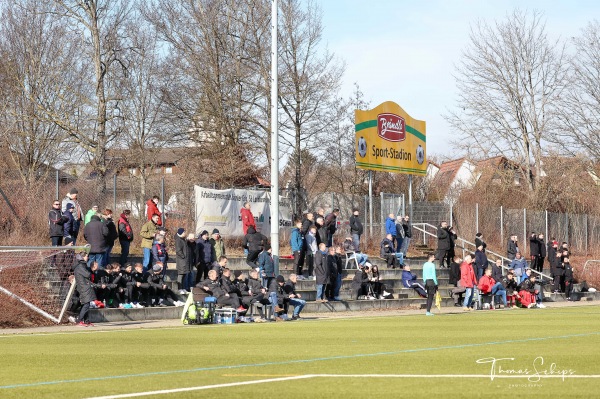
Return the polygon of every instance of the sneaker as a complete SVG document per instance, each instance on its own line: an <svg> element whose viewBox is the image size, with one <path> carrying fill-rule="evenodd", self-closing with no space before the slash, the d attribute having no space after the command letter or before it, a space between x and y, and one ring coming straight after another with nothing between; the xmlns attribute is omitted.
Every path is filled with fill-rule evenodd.
<svg viewBox="0 0 600 399"><path fill-rule="evenodd" d="M430 312L426 312L426 316L434 316L434 314Z"/></svg>
<svg viewBox="0 0 600 399"><path fill-rule="evenodd" d="M127 304L124 304L123 308L126 309L131 309L134 307L129 303L125 303Z"/></svg>
<svg viewBox="0 0 600 399"><path fill-rule="evenodd" d="M188 292L182 289L177 292L181 295L186 295L187 293Z"/></svg>
<svg viewBox="0 0 600 399"><path fill-rule="evenodd" d="M461 307L463 306L459 303L455 303L454 306L457 307Z"/></svg>
<svg viewBox="0 0 600 399"><path fill-rule="evenodd" d="M88 322L85 323L87 327L94 327L96 326L92 323L88 321Z"/></svg>
<svg viewBox="0 0 600 399"><path fill-rule="evenodd" d="M239 313L243 313L247 311L247 309L242 306L239 307L235 310ZM277 308L276 309L277 311Z"/></svg>
<svg viewBox="0 0 600 399"><path fill-rule="evenodd" d="M535 307L535 303L532 303L527 306L528 309L533 308Z"/></svg>
<svg viewBox="0 0 600 399"><path fill-rule="evenodd" d="M291 319L292 320L297 321L295 320L299 320L302 318L298 315L293 315Z"/></svg>
<svg viewBox="0 0 600 399"><path fill-rule="evenodd" d="M263 323L268 321L264 318L258 318L253 321L257 323Z"/></svg>
<svg viewBox="0 0 600 399"><path fill-rule="evenodd" d="M123 303L119 304L118 308L120 309L124 309L125 308L125 304L121 304Z"/></svg>
<svg viewBox="0 0 600 399"><path fill-rule="evenodd" d="M77 324L77 322L75 318L76 317L70 316L69 315L68 320L69 322L73 324Z"/></svg>
<svg viewBox="0 0 600 399"><path fill-rule="evenodd" d="M88 327L88 324L84 323L86 322L81 321L77 323L76 326L81 327Z"/></svg>
<svg viewBox="0 0 600 399"><path fill-rule="evenodd" d="M535 306L538 308L546 308L546 306L541 303L540 303Z"/></svg>
<svg viewBox="0 0 600 399"><path fill-rule="evenodd" d="M469 311L469 308L467 307L463 307L463 311Z"/></svg>

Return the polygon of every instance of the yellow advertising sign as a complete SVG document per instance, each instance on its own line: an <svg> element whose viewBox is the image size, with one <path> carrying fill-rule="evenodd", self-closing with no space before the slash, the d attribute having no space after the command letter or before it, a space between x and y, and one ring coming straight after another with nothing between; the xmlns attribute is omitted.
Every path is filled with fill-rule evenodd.
<svg viewBox="0 0 600 399"><path fill-rule="evenodd" d="M425 175L427 166L425 162L426 148L426 122L411 118L397 103L389 101L383 103L371 110L355 110L356 164L358 168L371 170L420 175Z"/></svg>

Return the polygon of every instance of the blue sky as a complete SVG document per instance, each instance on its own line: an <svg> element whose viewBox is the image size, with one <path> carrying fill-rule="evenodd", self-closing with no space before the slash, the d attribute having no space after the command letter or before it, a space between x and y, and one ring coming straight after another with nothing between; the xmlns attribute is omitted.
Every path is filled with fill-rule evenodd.
<svg viewBox="0 0 600 399"><path fill-rule="evenodd" d="M454 135L442 115L455 104L456 92L453 74L462 51L469 45L469 26L478 20L490 22L503 19L516 8L542 11L546 19L546 30L550 39L569 39L574 36L594 18L600 18L600 1L579 1L575 0L547 1L529 0L513 1L437 0L433 1L375 0L319 0L323 13L323 44L346 63L342 94L345 98L353 92L353 83L357 83L373 107L386 100L397 101L412 117L427 121L427 139L428 153L448 157L455 155L448 148Z"/></svg>

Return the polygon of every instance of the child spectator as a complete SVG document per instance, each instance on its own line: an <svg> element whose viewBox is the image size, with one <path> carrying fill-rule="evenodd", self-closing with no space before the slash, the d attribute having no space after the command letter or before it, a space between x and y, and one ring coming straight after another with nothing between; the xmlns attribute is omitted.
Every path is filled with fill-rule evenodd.
<svg viewBox="0 0 600 399"><path fill-rule="evenodd" d="M147 282L149 286L150 306L182 306L185 304L179 301L177 297L171 289L165 284L162 273L163 266L161 262L156 262L152 269L152 273L149 273L147 277Z"/></svg>
<svg viewBox="0 0 600 399"><path fill-rule="evenodd" d="M285 294L285 298L290 305L294 306L292 320L296 320L300 319L300 313L306 304L305 300L301 299L301 294L298 294L295 290L295 286L297 282L297 275L292 273L289 277L289 280L284 284L283 289Z"/></svg>
<svg viewBox="0 0 600 399"><path fill-rule="evenodd" d="M142 308L145 306L149 306L150 303L149 288L150 287L147 281L148 273L145 271L142 263L136 263L132 275L132 290L131 299L133 302L132 307L137 308Z"/></svg>
<svg viewBox="0 0 600 399"><path fill-rule="evenodd" d="M133 268L132 264L126 264L124 268L120 272L121 279L119 281L119 288L122 289L122 293L119 308L123 308L128 309L133 307L131 301L133 294L133 285L134 285L132 276Z"/></svg>
<svg viewBox="0 0 600 399"><path fill-rule="evenodd" d="M305 238L306 244L306 263L308 267L308 279L314 279L314 264L315 256L318 250L316 235L317 229L315 225L311 225L308 233Z"/></svg>
<svg viewBox="0 0 600 399"><path fill-rule="evenodd" d="M508 307L516 308L516 301L518 294L517 295L518 289L518 284L517 284L512 271L509 271L502 281L504 287L506 291L507 303Z"/></svg>
<svg viewBox="0 0 600 399"><path fill-rule="evenodd" d="M351 284L352 298L353 300L357 299L361 296L367 296L369 292L369 282L370 278L367 272L368 268L367 264L364 266L360 266L358 270L356 271Z"/></svg>
<svg viewBox="0 0 600 399"><path fill-rule="evenodd" d="M410 266L405 265L402 274L402 283L405 288L411 288L415 290L420 297L424 298L427 296L424 286L417 282L417 276L410 271Z"/></svg>
<svg viewBox="0 0 600 399"><path fill-rule="evenodd" d="M486 268L483 275L480 279L478 283L478 288L482 294L488 294L492 296L501 295L504 307L507 305L506 291L503 286L501 282L496 282L492 276L492 271L490 268Z"/></svg>
<svg viewBox="0 0 600 399"><path fill-rule="evenodd" d="M168 260L168 255L165 243L165 239L163 235L158 234L152 248L152 258L153 264L160 263L163 265L166 265ZM163 278L166 271L166 267L163 267Z"/></svg>

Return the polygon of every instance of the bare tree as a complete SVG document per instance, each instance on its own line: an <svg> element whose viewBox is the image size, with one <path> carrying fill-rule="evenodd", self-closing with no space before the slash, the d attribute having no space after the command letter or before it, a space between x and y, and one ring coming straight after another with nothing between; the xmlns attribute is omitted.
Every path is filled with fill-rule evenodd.
<svg viewBox="0 0 600 399"><path fill-rule="evenodd" d="M118 82L120 74L126 72L128 47L125 38L125 30L132 6L132 2L113 0L53 0L54 6L53 13L61 17L68 27L80 35L80 54L76 59L75 72L80 84L67 86L64 90L70 93L71 97L59 104L48 104L46 110L50 119L68 133L68 135L90 155L90 163L98 180L97 195L104 193L106 186L107 158L105 153L120 131L119 126L111 126L114 115L114 105L120 98ZM70 71L61 71L66 77Z"/></svg>
<svg viewBox="0 0 600 399"><path fill-rule="evenodd" d="M63 44L73 39L73 35L62 26L55 16L44 13L49 9L45 3L33 0L21 0L4 3L1 11L3 23L0 27L0 64L2 79L0 86L0 135L9 150L7 156L11 157L25 185L28 186L41 177L45 177L57 162L65 161L69 152L68 147L63 143L64 133L54 124L46 121L40 107L42 103L55 100L60 92L56 90L56 73L68 68L74 55L73 48Z"/></svg>
<svg viewBox="0 0 600 399"><path fill-rule="evenodd" d="M301 193L303 186L301 149L319 146L327 147L331 140L317 140L318 135L323 133L333 121L327 113L327 109L338 90L345 67L334 59L334 55L327 51L321 52L320 44L323 30L321 19L321 12L318 6L312 1L302 3L297 0L283 0L281 4L281 17L279 33L280 77L279 102L286 116L282 130L282 142L289 147L295 171L293 185L295 192ZM296 200L295 214L300 214L305 205Z"/></svg>
<svg viewBox="0 0 600 399"><path fill-rule="evenodd" d="M455 76L459 93L456 109L445 117L456 131L458 143L483 156L502 155L523 164L529 190L534 190L536 180L541 174L541 161L544 143L556 126L557 105L567 81L568 62L563 44L559 40L551 41L547 38L543 17L539 12L528 13L516 10L503 21L491 25L480 21L471 28L469 47L464 51Z"/></svg>
<svg viewBox="0 0 600 399"><path fill-rule="evenodd" d="M559 117L562 128L555 138L560 145L561 152L567 152L572 155L582 151L595 160L600 160L600 26L600 21L594 20L583 30L581 36L574 38L573 42L575 46L576 53L571 62L571 83L563 99L561 111Z"/></svg>

